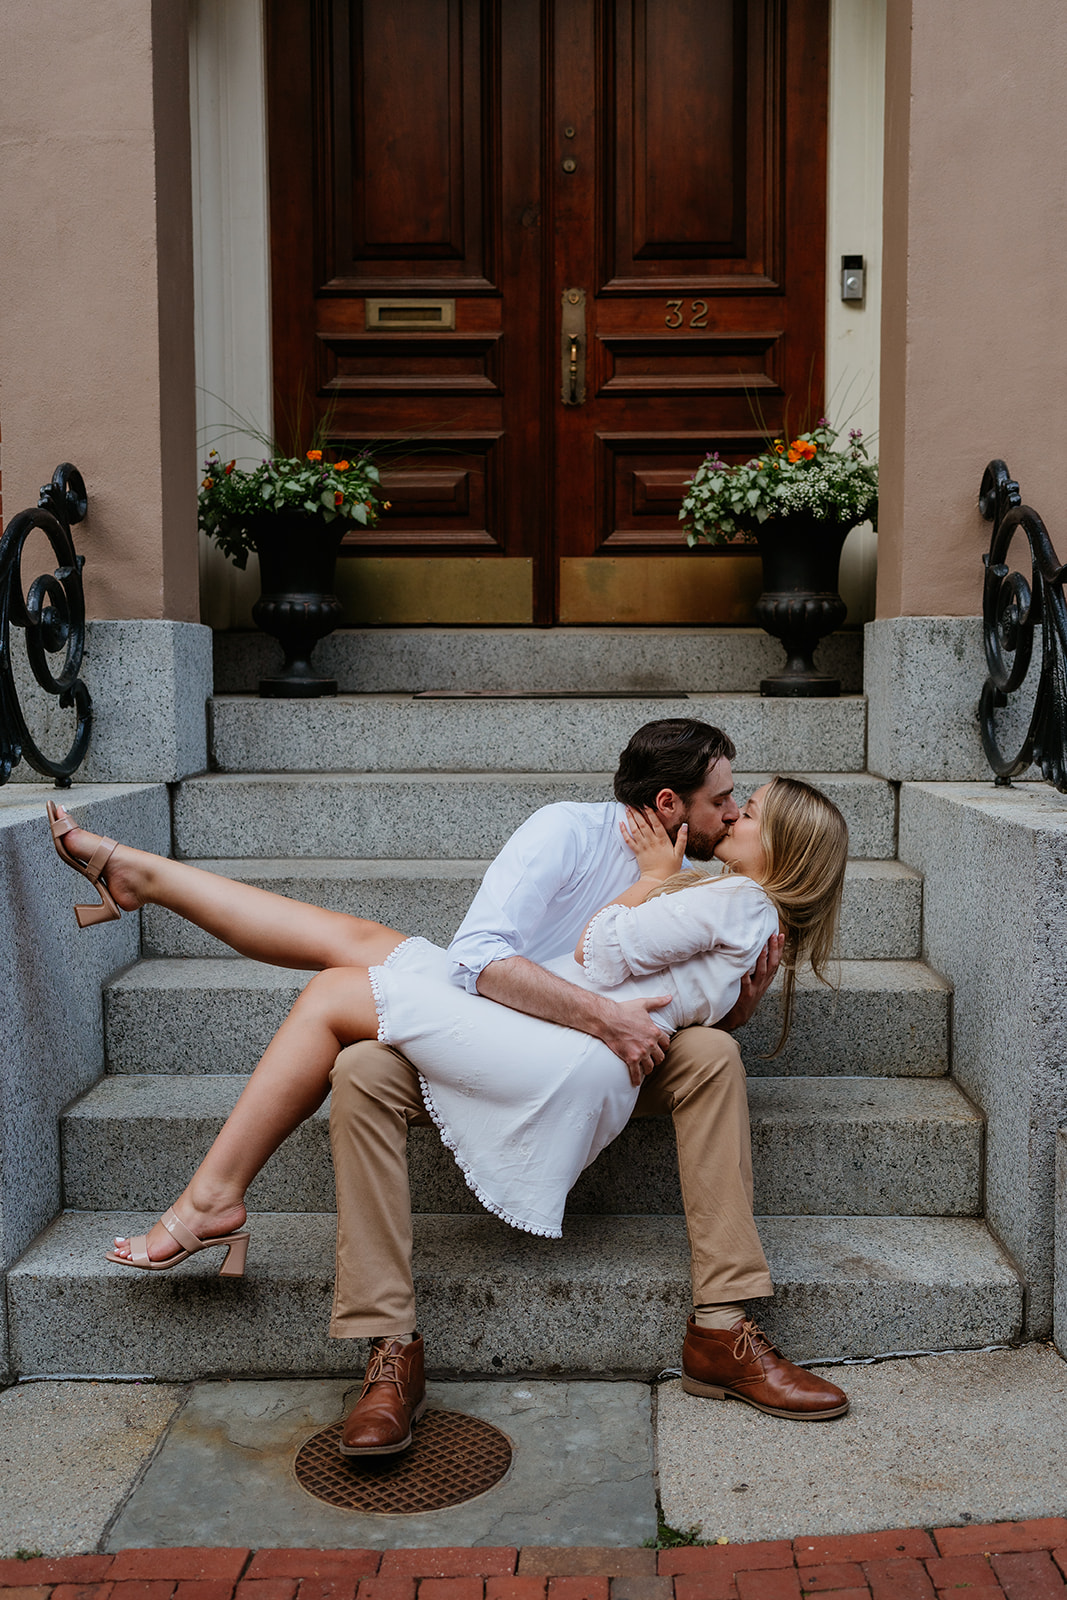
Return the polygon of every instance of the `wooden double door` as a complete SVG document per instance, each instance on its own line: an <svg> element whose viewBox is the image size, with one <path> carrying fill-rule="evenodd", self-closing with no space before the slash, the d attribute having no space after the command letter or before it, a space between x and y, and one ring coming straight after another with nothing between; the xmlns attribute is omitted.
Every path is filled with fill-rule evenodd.
<svg viewBox="0 0 1067 1600"><path fill-rule="evenodd" d="M688 554L677 516L685 482L708 450L741 460L759 447L762 430L817 417L822 401L825 274L827 0L267 0L275 424L328 411L330 434L346 452L372 440L390 446L385 476L391 509L373 534L353 536L347 548L435 589L426 619L473 623L487 573L517 597L514 621L565 622L743 620L751 589L736 552Z"/></svg>

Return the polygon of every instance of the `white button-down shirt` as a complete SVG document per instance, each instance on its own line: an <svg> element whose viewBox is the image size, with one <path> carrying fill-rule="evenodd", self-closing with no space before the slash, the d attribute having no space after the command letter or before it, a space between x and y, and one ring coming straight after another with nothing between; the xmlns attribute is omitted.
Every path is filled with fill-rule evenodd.
<svg viewBox="0 0 1067 1600"><path fill-rule="evenodd" d="M615 801L602 803L559 802L542 808L519 827L490 866L474 901L449 947L452 980L475 994L479 975L490 962L519 955L539 964L574 950L581 932L594 913L634 883L639 875L635 858L618 830L626 808Z"/></svg>

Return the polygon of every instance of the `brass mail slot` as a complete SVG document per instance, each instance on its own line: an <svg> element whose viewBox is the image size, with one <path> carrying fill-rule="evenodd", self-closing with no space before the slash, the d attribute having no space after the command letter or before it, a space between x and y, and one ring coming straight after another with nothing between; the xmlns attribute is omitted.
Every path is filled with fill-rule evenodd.
<svg viewBox="0 0 1067 1600"><path fill-rule="evenodd" d="M426 330L455 330L455 300L367 299L365 303L366 330L401 329Z"/></svg>

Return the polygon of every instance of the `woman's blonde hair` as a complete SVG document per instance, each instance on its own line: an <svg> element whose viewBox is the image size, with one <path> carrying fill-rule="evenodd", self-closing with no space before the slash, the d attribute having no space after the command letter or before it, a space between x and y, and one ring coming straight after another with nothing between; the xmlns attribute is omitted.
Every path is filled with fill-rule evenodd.
<svg viewBox="0 0 1067 1600"><path fill-rule="evenodd" d="M826 968L833 957L848 850L848 828L838 807L823 792L797 779L778 776L771 781L760 810L759 827L766 868L760 882L779 915L785 936L781 965L784 973L782 1028L772 1055L778 1055L786 1040L792 1023L798 965L806 960L821 982L830 983ZM689 869L669 879L652 893L669 893L705 879L708 875L699 869Z"/></svg>

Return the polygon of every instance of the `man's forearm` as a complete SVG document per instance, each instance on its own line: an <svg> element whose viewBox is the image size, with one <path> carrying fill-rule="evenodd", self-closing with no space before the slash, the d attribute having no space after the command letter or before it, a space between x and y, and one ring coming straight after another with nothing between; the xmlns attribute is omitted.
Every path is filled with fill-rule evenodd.
<svg viewBox="0 0 1067 1600"><path fill-rule="evenodd" d="M613 1002L570 983L520 955L492 962L483 969L477 980L477 991L484 996L514 1009L600 1038L604 1037L607 1009Z"/></svg>
<svg viewBox="0 0 1067 1600"><path fill-rule="evenodd" d="M492 962L481 973L476 983L480 994L516 1010L575 1029L602 1041L623 1061L635 1086L639 1086L643 1076L662 1060L669 1038L650 1013L670 1001L669 994L620 1003L608 997L592 993L551 973L522 957L516 956Z"/></svg>

